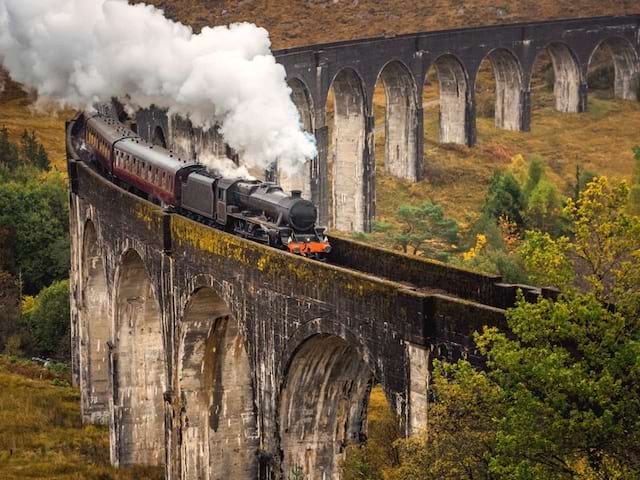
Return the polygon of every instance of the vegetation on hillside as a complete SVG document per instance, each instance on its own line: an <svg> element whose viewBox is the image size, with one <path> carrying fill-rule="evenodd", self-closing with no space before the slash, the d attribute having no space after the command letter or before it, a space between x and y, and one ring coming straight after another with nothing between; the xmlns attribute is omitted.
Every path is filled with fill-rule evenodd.
<svg viewBox="0 0 640 480"><path fill-rule="evenodd" d="M17 143L11 140L8 130L2 126L0 130L0 313L0 350L14 354L35 355L69 361L70 354L69 323L69 290L67 281L69 266L68 199L66 180L60 173L48 170L50 166L47 152L34 131L25 130Z"/></svg>
<svg viewBox="0 0 640 480"><path fill-rule="evenodd" d="M193 26L197 31L206 26L224 25L235 22L248 21L266 28L270 33L275 48L283 48L342 40L434 30L547 19L639 13L635 0L611 0L606 3L598 0L582 0L578 2L567 0L526 0L515 3L507 0L455 0L442 2L399 0L389 0L382 2L374 0L190 0L145 0L145 3L160 7L172 18Z"/></svg>
<svg viewBox="0 0 640 480"><path fill-rule="evenodd" d="M574 479L581 480L637 478L640 474L640 394L638 364L640 355L640 218L631 212L629 186L599 177L588 184L576 200L568 198L564 212L569 221L568 235L554 238L538 230L531 231L519 252L525 265L540 281L562 287L560 295L556 300L540 298L537 303L528 303L521 299L507 314L508 331L486 327L474 337L477 347L487 359L486 369L480 372L463 360L450 364L436 362L435 376L430 388L431 405L426 430L411 438L398 440L394 433L371 438L368 445L349 455L344 466L345 472L361 472L360 478L392 480L456 479ZM369 449L394 444L395 454L384 457L384 465L370 459Z"/></svg>
<svg viewBox="0 0 640 480"><path fill-rule="evenodd" d="M0 446L0 477L4 480L22 480L26 478L54 478L62 480L82 479L93 480L121 480L162 479L164 475L163 469L153 468L117 469L110 467L108 430L104 426L81 426L79 391L69 386L68 366L53 363L44 368L28 361L0 355Z"/></svg>

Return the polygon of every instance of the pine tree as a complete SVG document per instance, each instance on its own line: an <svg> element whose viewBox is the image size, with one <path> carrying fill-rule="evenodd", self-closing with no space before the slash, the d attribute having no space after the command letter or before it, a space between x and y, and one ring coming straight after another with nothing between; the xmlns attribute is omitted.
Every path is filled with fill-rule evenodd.
<svg viewBox="0 0 640 480"><path fill-rule="evenodd" d="M0 164L5 165L8 169L12 170L16 168L18 164L18 153L16 145L10 141L8 131L6 127L3 127L0 131Z"/></svg>

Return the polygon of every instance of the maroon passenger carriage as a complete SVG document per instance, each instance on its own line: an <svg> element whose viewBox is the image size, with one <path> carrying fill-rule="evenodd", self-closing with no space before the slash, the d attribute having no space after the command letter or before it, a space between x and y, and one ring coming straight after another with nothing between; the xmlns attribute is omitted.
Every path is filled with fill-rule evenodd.
<svg viewBox="0 0 640 480"><path fill-rule="evenodd" d="M85 141L94 153L96 162L107 173L128 187L133 187L140 193L144 193L148 199L168 205L180 205L182 185L191 172L205 169L202 165L184 160L164 148L148 143L137 134L113 119L98 114L88 118L85 130Z"/></svg>

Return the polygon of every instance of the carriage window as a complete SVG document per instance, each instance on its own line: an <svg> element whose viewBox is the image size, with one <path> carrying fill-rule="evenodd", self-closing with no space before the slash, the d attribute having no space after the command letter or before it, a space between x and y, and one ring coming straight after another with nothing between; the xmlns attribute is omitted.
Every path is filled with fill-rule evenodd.
<svg viewBox="0 0 640 480"><path fill-rule="evenodd" d="M167 187L167 183L166 172L162 172L162 180L161 184L163 188L165 188Z"/></svg>

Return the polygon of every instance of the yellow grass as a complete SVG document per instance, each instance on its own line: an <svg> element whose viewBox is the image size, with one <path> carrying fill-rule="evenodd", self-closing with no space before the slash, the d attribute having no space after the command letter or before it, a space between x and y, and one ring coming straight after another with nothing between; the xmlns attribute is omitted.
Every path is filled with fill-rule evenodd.
<svg viewBox="0 0 640 480"><path fill-rule="evenodd" d="M376 135L377 168L377 213L379 219L389 220L400 205L431 200L442 204L448 214L466 225L476 218L493 172L497 169L508 168L514 155L521 154L528 158L539 155L547 166L547 173L563 194L570 195L576 166L617 179L629 177L632 173L634 164L631 148L640 143L640 103L602 99L593 94L589 101L589 112L582 114L562 114L549 107L534 110L532 118L532 131L527 133L498 130L494 127L493 118L478 118L478 145L473 148L455 145L441 145L437 143L438 105L431 105L425 108L425 180L414 184L398 180L385 174L380 161L384 154L383 135ZM382 121L384 96L377 100L376 121Z"/></svg>
<svg viewBox="0 0 640 480"><path fill-rule="evenodd" d="M0 96L0 127L6 127L13 141L18 142L25 129L36 131L38 139L46 148L52 167L66 173L65 140L65 120L73 116L71 111L63 111L53 115L49 112L38 112L32 107L33 98L25 93L15 84L8 81L5 89Z"/></svg>
<svg viewBox="0 0 640 480"><path fill-rule="evenodd" d="M106 427L82 426L79 411L80 398L77 389L70 387L64 375L53 374L45 369L20 360L11 360L4 356L0 358L0 478L7 480L44 478L65 480L78 479L123 480L163 478L162 468L142 468L117 470L109 466L109 441Z"/></svg>

